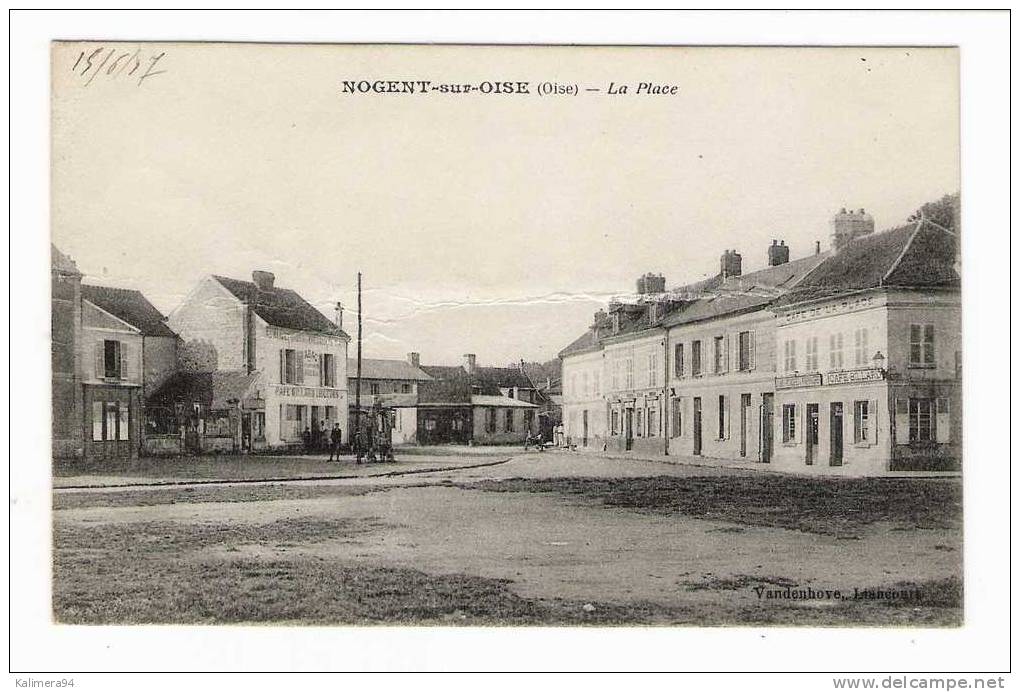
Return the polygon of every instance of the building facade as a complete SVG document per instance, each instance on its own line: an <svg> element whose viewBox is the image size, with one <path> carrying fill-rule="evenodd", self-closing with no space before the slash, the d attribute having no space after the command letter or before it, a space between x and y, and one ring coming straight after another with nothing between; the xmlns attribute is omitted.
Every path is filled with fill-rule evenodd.
<svg viewBox="0 0 1020 692"><path fill-rule="evenodd" d="M641 277L637 295L596 313L592 327L562 351L564 423L568 445L626 453L711 458L726 461L768 464L777 470L824 475L881 475L916 472L957 472L960 468L962 420L958 239L954 230L922 217L902 227L875 234L873 219L862 210L837 214L832 223L832 249L790 261L788 246L774 240L767 252L767 268L744 275L739 253L725 251L716 277L663 292L655 274Z"/></svg>
<svg viewBox="0 0 1020 692"><path fill-rule="evenodd" d="M83 367L81 360L82 325L81 314L81 284L82 276L73 260L59 251L56 247L51 246L51 311L52 453L54 458L80 458L84 453L82 381Z"/></svg>
<svg viewBox="0 0 1020 692"><path fill-rule="evenodd" d="M408 353L407 360L387 359L361 359L361 385L360 390L362 413L366 413L377 406L387 411L391 421L391 444L412 444L417 442L418 396L420 383L432 381L431 377L420 368L419 353ZM348 378L348 391L351 398L351 416L354 410L354 399L358 381L356 359L349 359L347 364Z"/></svg>
<svg viewBox="0 0 1020 692"><path fill-rule="evenodd" d="M347 346L350 339L338 324L331 321L294 291L275 286L275 276L269 272L255 271L250 282L212 275L203 279L169 318L169 323L183 338L183 368L193 372L233 371L258 374L257 395L249 399L256 408L242 412L242 425L269 447L297 446L302 444L305 429L331 429L336 422L341 426L344 441L349 443L347 375Z"/></svg>
<svg viewBox="0 0 1020 692"><path fill-rule="evenodd" d="M462 366L420 366L432 381L419 383L417 441L421 444L522 444L530 437L535 438L539 432L539 405L534 402L540 399L538 389L521 368L482 367L478 365L475 354L465 354Z"/></svg>

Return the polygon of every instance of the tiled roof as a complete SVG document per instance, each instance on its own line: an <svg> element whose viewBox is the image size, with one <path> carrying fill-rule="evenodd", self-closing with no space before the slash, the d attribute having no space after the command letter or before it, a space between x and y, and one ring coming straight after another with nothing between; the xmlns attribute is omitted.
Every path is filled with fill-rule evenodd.
<svg viewBox="0 0 1020 692"><path fill-rule="evenodd" d="M536 388L534 384L520 368L506 367L489 367L477 366L471 375L461 366L441 366L425 365L420 368L435 380L467 382L483 389L496 390L514 387L528 389Z"/></svg>
<svg viewBox="0 0 1020 692"><path fill-rule="evenodd" d="M258 373L248 373L244 371L216 371L203 373L176 372L147 399L148 406L168 406L177 401L202 403L211 410L221 410L234 407L234 403L253 396Z"/></svg>
<svg viewBox="0 0 1020 692"><path fill-rule="evenodd" d="M417 381L428 381L433 378L419 368L404 360L394 359L370 359L362 358L362 379L410 380ZM347 361L348 378L356 378L357 368L357 360L350 357Z"/></svg>
<svg viewBox="0 0 1020 692"><path fill-rule="evenodd" d="M82 285L82 298L140 330L144 336L171 337L177 336L165 323L166 317L161 313L137 290L89 285Z"/></svg>
<svg viewBox="0 0 1020 692"><path fill-rule="evenodd" d="M253 282L238 280L220 276L212 277L240 300L251 305L255 313L269 324L277 327L294 330L316 332L338 336L347 337L346 333L293 290L274 287L268 291L260 290Z"/></svg>
<svg viewBox="0 0 1020 692"><path fill-rule="evenodd" d="M744 275L728 278L718 286L712 295L686 304L680 309L671 313L662 321L665 327L696 322L760 309L770 304L786 291L792 290L829 256L828 252L791 261L777 266L769 267Z"/></svg>
<svg viewBox="0 0 1020 692"><path fill-rule="evenodd" d="M887 286L937 288L959 288L960 279L955 268L957 236L924 219L882 232L859 237L831 255L800 282L796 288L776 301L774 306L778 307L852 291Z"/></svg>

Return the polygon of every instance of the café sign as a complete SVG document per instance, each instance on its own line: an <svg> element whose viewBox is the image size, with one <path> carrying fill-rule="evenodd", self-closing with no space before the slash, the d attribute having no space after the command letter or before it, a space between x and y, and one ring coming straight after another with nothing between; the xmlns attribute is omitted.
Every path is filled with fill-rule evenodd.
<svg viewBox="0 0 1020 692"><path fill-rule="evenodd" d="M309 387L290 385L279 385L274 388L274 393L279 396L288 397L301 397L325 399L341 399L343 394L341 390L319 387Z"/></svg>
<svg viewBox="0 0 1020 692"><path fill-rule="evenodd" d="M884 378L884 374L882 370L877 368L834 372L825 374L825 381L827 385L852 384L866 382L882 381Z"/></svg>
<svg viewBox="0 0 1020 692"><path fill-rule="evenodd" d="M822 383L822 376L818 373L811 373L809 374L785 376L776 378L776 389L785 389L812 386L820 386Z"/></svg>

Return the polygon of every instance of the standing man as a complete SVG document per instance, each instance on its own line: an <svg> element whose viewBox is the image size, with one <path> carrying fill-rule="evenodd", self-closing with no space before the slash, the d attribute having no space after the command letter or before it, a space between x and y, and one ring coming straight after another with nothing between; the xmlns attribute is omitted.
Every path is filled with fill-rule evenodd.
<svg viewBox="0 0 1020 692"><path fill-rule="evenodd" d="M336 461L340 462L340 452L342 440L342 433L338 421L334 426L331 432L330 442L331 444L329 461L333 461L335 454Z"/></svg>
<svg viewBox="0 0 1020 692"><path fill-rule="evenodd" d="M302 437L304 448L306 454L311 451L312 441L312 435L309 427L307 425L304 431Z"/></svg>

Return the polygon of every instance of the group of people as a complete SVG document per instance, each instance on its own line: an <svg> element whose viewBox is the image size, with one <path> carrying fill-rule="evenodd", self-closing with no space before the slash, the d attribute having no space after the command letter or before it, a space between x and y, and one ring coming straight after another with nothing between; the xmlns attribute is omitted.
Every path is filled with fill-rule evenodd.
<svg viewBox="0 0 1020 692"><path fill-rule="evenodd" d="M324 421L320 421L316 430L306 426L302 436L305 452L309 454L329 450L330 456L328 461L340 460L342 441L342 431L337 421L331 430L327 430Z"/></svg>

